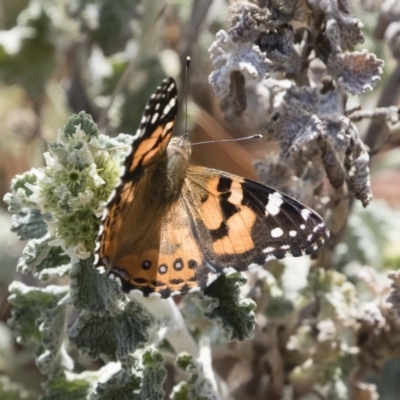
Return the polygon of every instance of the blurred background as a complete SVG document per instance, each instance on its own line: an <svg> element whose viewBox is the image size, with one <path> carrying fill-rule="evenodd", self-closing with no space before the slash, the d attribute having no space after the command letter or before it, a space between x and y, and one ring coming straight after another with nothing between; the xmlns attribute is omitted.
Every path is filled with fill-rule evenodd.
<svg viewBox="0 0 400 400"><path fill-rule="evenodd" d="M0 0L0 200L8 192L11 179L16 175L44 164L43 154L47 149L47 141L53 140L70 115L83 110L90 113L102 132L113 136L121 132L134 134L148 97L165 76L174 76L180 87L181 108L177 134L184 133L185 111L182 107L185 58L188 54L192 60L188 80L188 127L193 142L245 136L257 132L257 125L245 131L225 121L208 80L212 68L207 51L220 29L228 29L228 1L220 0L145 0ZM388 271L399 268L400 252L400 221L398 211L400 204L400 125L393 125L385 135L379 133L382 127L367 120L359 124L362 137L377 137L370 167L374 199L369 208L355 207L342 247L338 246L338 265L349 273L359 265L373 266L383 277ZM33 393L40 393L40 384L44 379L36 369L32 353L15 342L7 322L10 315L10 306L7 301L9 284L15 279L34 285L41 285L31 275L17 276L16 263L24 245L9 230L11 219L4 202L0 202L0 373L9 385L20 384ZM399 19L399 14L384 12L389 2L369 0L355 1L351 5L352 12L364 23L365 43L359 48L366 48L385 61L384 73L377 88L360 99L363 107L399 105L400 77L400 63L393 56L385 40L385 31L389 23ZM277 144L260 141L194 146L192 162L225 170L257 180L252 163L268 154L280 152ZM369 371L369 380L376 382L382 399L400 399L400 363L397 349L383 367L383 372ZM359 105L359 97L349 100L350 104Z"/></svg>

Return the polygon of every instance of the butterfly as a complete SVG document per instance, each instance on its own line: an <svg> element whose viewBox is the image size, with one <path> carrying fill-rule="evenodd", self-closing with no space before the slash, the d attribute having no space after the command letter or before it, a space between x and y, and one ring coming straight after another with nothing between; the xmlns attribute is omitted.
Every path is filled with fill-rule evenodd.
<svg viewBox="0 0 400 400"><path fill-rule="evenodd" d="M243 271L271 260L292 256L296 257L312 253L322 245L329 235L323 219L311 209L292 198L268 186L225 172L200 166L188 165L192 146L186 137L171 137L178 108L178 96L176 82L171 78L166 78L151 97L144 111L140 125L134 137L131 150L125 161L120 182L110 196L102 217L96 245L94 266L105 270L111 279L115 280L124 292L164 298L194 292L205 288L221 274L231 271Z"/></svg>

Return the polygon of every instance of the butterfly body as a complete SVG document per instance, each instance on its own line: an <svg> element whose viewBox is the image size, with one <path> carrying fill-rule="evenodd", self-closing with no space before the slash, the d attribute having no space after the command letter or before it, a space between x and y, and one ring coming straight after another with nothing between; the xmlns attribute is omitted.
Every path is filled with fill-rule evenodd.
<svg viewBox="0 0 400 400"><path fill-rule="evenodd" d="M177 111L177 92L175 82L170 78L163 82L151 98L134 139L130 155L126 158L124 171L120 183L110 197L104 213L97 243L95 267L104 267L110 277L118 282L123 291L165 298L177 294L184 294L205 288L221 273L231 270L243 271L272 259L308 254L316 250L328 236L324 222L319 215L295 200L271 188L235 175L205 167L189 165L190 143L185 137L170 139Z"/></svg>

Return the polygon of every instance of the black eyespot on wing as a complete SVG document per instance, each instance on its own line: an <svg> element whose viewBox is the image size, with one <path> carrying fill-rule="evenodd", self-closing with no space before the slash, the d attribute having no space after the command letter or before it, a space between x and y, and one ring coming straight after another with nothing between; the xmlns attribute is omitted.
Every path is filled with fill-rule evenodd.
<svg viewBox="0 0 400 400"><path fill-rule="evenodd" d="M163 275L164 274L168 271L168 268L166 264L161 264L158 268L158 272Z"/></svg>
<svg viewBox="0 0 400 400"><path fill-rule="evenodd" d="M152 260L147 260L143 261L142 265L142 269L145 270L146 270L150 269L152 264L151 261Z"/></svg>
<svg viewBox="0 0 400 400"><path fill-rule="evenodd" d="M181 271L182 270L184 266L182 258L179 258L175 260L173 264L173 268L177 271Z"/></svg>

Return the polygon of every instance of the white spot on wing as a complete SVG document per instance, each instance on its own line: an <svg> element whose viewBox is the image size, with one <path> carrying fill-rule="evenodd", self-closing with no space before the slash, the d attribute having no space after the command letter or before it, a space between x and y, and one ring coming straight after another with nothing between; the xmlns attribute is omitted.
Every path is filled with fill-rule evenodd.
<svg viewBox="0 0 400 400"><path fill-rule="evenodd" d="M266 207L267 215L269 214L273 216L279 214L280 210L280 206L282 205L283 201L281 197L281 193L276 192L268 195L268 203Z"/></svg>
<svg viewBox="0 0 400 400"><path fill-rule="evenodd" d="M304 221L307 221L311 213L312 212L308 209L304 208L301 212L301 215Z"/></svg>
<svg viewBox="0 0 400 400"><path fill-rule="evenodd" d="M300 227L300 229L304 230L306 226L303 224L301 224Z"/></svg>
<svg viewBox="0 0 400 400"><path fill-rule="evenodd" d="M108 204L113 198L114 198L116 194L116 190L114 189L113 189L107 201Z"/></svg>
<svg viewBox="0 0 400 400"><path fill-rule="evenodd" d="M275 247L268 247L262 250L264 253L272 253L275 249Z"/></svg>
<svg viewBox="0 0 400 400"><path fill-rule="evenodd" d="M293 230L291 230L290 232L289 230L289 234L291 237L295 237L297 235L297 231Z"/></svg>
<svg viewBox="0 0 400 400"><path fill-rule="evenodd" d="M161 294L157 292L153 292L149 294L149 297L154 297L161 298Z"/></svg>
<svg viewBox="0 0 400 400"><path fill-rule="evenodd" d="M166 124L165 127L164 131L168 131L172 128L174 124L173 122L170 122Z"/></svg>
<svg viewBox="0 0 400 400"><path fill-rule="evenodd" d="M322 229L324 224L320 224L316 225L313 229L313 231L314 233Z"/></svg>
<svg viewBox="0 0 400 400"><path fill-rule="evenodd" d="M151 120L151 124L155 124L155 123L157 120L159 116L160 115L156 112L157 113L154 113L152 118Z"/></svg>
<svg viewBox="0 0 400 400"><path fill-rule="evenodd" d="M173 97L165 107L163 111L163 114L168 114L172 108L173 107L174 107L176 103L176 99L174 98Z"/></svg>
<svg viewBox="0 0 400 400"><path fill-rule="evenodd" d="M273 260L277 259L276 258L274 255L270 254L266 257L265 262L267 262Z"/></svg>
<svg viewBox="0 0 400 400"><path fill-rule="evenodd" d="M132 136L132 142L133 142L138 139L138 138L140 135L141 129L138 128L135 133L136 134Z"/></svg>
<svg viewBox="0 0 400 400"><path fill-rule="evenodd" d="M108 209L106 208L104 208L101 220L103 223L106 218L108 213Z"/></svg>
<svg viewBox="0 0 400 400"><path fill-rule="evenodd" d="M99 260L99 255L97 254L95 254L94 259L94 264L97 264Z"/></svg>
<svg viewBox="0 0 400 400"><path fill-rule="evenodd" d="M182 269L183 268L183 264L182 263L178 261L178 262L175 263L175 268L178 269Z"/></svg>
<svg viewBox="0 0 400 400"><path fill-rule="evenodd" d="M277 238L283 235L283 230L281 228L277 227L278 228L274 228L271 232L271 236L274 238Z"/></svg>

